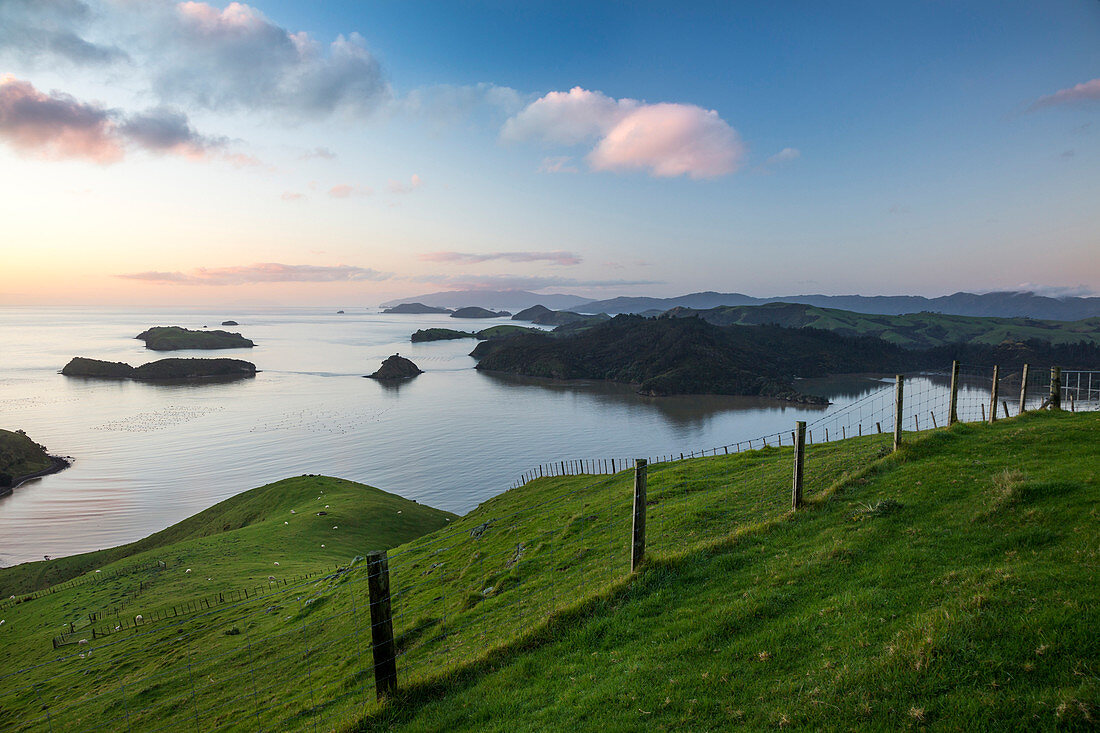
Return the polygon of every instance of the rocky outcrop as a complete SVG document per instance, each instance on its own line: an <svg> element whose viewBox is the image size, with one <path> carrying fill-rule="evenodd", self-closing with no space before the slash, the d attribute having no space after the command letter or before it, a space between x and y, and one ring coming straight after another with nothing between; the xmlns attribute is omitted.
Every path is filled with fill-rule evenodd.
<svg viewBox="0 0 1100 733"><path fill-rule="evenodd" d="M239 323L233 320L226 320L221 323L222 326L237 326L240 324Z"/></svg>
<svg viewBox="0 0 1100 733"><path fill-rule="evenodd" d="M423 373L412 361L396 354L383 361L381 366L376 372L366 377L378 380L398 380L411 378Z"/></svg>

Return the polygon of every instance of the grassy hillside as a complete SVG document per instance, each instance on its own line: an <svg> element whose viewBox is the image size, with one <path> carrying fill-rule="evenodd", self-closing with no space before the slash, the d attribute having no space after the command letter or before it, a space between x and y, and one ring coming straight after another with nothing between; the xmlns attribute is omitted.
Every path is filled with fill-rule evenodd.
<svg viewBox="0 0 1100 733"><path fill-rule="evenodd" d="M902 315L877 315L791 303L772 303L758 306L721 306L705 310L676 308L669 312L678 317L697 316L710 323L723 326L769 324L800 328L806 327L828 330L849 336L876 336L907 348L918 349L957 343L985 344L994 345L1009 341L1041 340L1056 344L1070 344L1082 341L1100 345L1100 318L1095 317L1072 322L1018 318L997 318L964 316L925 312Z"/></svg>
<svg viewBox="0 0 1100 733"><path fill-rule="evenodd" d="M0 488L8 486L5 476L9 480L47 469L51 466L51 461L44 448L36 443L23 433L0 429Z"/></svg>
<svg viewBox="0 0 1100 733"><path fill-rule="evenodd" d="M807 508L792 516L789 507L791 448L783 447L651 466L649 478L647 563L638 575L628 574L632 474L543 478L496 497L467 515L389 552L401 697L381 708L374 703L364 571L353 557L371 544L342 530L364 526L361 512L317 518L317 507L339 508L357 495L339 480L303 476L297 497L261 499L224 520L244 528L218 533L214 514L179 532L180 540L143 554L169 561L169 569L88 584L1 611L0 641L15 672L0 673L0 728L43 730L53 727L246 729L485 730L606 729L892 729L924 726L947 729L1084 728L1097 716L1100 592L1094 579L1100 543L1098 415L1062 413L935 431L891 456L887 436L874 435L807 448ZM199 594L237 566L253 581L338 561L320 581L279 586L260 598L139 626L80 646L51 651L48 637L113 593L120 598L143 578L149 587L127 613ZM245 540L262 531L260 545Z"/></svg>
<svg viewBox="0 0 1100 733"><path fill-rule="evenodd" d="M1100 415L1062 413L938 431L814 496L807 510L761 522L728 523L729 535L675 553L658 551L641 573L554 617L524 638L441 680L412 687L400 700L363 720L358 730L653 730L803 729L1092 730L1100 719L1100 586L1095 582L1100 554L1100 444L1096 440ZM736 483L726 493L731 502L741 493Z"/></svg>
<svg viewBox="0 0 1100 733"><path fill-rule="evenodd" d="M172 555L178 563L194 561L221 574L219 580L229 584L258 572L246 558L235 556L252 550L266 554L273 550L292 556L282 565L305 571L344 560L364 548L373 549L391 547L444 525L453 515L402 498L374 488L346 480L317 476L300 476L246 491L139 541L94 552L0 569L0 598L38 590L99 569L121 565L137 565ZM327 527L342 521L346 531L333 534L322 553L316 541ZM323 516L314 515L317 510L328 512ZM323 490L325 500L316 500ZM232 557L222 553L232 548Z"/></svg>

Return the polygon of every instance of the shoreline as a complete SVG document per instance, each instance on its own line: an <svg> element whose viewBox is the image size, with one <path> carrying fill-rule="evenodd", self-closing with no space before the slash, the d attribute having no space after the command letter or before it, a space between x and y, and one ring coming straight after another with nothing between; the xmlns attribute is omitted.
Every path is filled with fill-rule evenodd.
<svg viewBox="0 0 1100 733"><path fill-rule="evenodd" d="M0 498L4 497L12 493L26 482L62 471L72 465L72 459L55 456L49 456L51 463L49 467L36 472L19 476L13 478L11 486L0 488Z"/></svg>

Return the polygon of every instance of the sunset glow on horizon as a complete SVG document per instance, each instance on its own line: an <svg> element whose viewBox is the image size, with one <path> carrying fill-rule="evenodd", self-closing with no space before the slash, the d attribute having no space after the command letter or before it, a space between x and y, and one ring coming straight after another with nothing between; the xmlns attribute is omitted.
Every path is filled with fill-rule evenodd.
<svg viewBox="0 0 1100 733"><path fill-rule="evenodd" d="M600 298L713 290L763 296L804 293L921 294L1026 289L1052 295L1100 293L1100 5L1088 2L894 6L860 3L787 9L706 4L673 11L662 5L534 4L521 11L502 6L341 2L317 8L284 1L241 3L5 0L0 15L0 304L365 305L446 289L517 289Z"/></svg>

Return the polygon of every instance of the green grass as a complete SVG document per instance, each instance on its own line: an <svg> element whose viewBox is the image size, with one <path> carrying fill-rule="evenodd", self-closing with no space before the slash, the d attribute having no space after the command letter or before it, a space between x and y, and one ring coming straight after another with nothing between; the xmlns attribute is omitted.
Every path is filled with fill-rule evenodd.
<svg viewBox="0 0 1100 733"><path fill-rule="evenodd" d="M49 468L51 461L44 448L36 443L24 433L0 429L0 477L5 476L14 479ZM0 478L0 488L6 486L6 481Z"/></svg>
<svg viewBox="0 0 1100 733"><path fill-rule="evenodd" d="M134 544L94 553L0 570L4 598L19 589L95 567L80 583L51 594L0 609L0 641L5 663L0 684L0 730L45 728L32 722L48 707L53 725L86 725L115 718L120 704L130 706L136 731L150 726L153 720L169 721L182 688L178 673L188 674L187 662L205 658L206 668L193 663L191 672L203 672L210 707L224 706L214 717L241 715L254 701L227 702L240 694L240 681L218 684L234 672L234 653L261 638L270 638L265 650L255 650L255 658L309 650L309 638L278 636L284 630L282 608L289 602L303 619L311 608L295 600L301 594L314 594L327 582L314 580L283 586L276 583L308 573L331 575L336 565L368 550L388 548L445 525L454 516L355 482L320 476L301 476L248 491ZM253 600L246 604L227 603L212 610L175 616L180 606L221 593L227 596L250 587ZM269 664L269 687L282 693L296 664ZM51 638L68 630L74 623L77 635L92 642L52 649ZM116 624L126 629L92 640L91 627L112 630ZM155 707L146 717L135 712L145 705ZM132 628L139 613L147 624ZM270 595L256 599L257 585ZM96 624L88 620L94 611L102 615ZM113 729L116 724L99 723L100 729ZM118 689L131 683L130 693Z"/></svg>
<svg viewBox="0 0 1100 733"><path fill-rule="evenodd" d="M557 614L525 636L448 675L408 687L400 699L363 719L359 730L707 730L792 728L815 730L932 728L946 730L1093 729L1100 718L1100 585L1096 584L1100 533L1100 444L1096 440L1100 415L1033 415L988 426L960 426L922 438L896 456L866 462L827 492L818 491L800 513L729 525L730 533L686 547L659 549L642 571ZM743 500L736 483L723 492L729 504Z"/></svg>
<svg viewBox="0 0 1100 733"><path fill-rule="evenodd" d="M926 348L955 343L999 344L1006 340L1015 341L1037 339L1055 344L1071 344L1083 341L1095 344L1100 343L1100 317L1070 322L1022 318L974 317L925 312L899 315L868 314L800 304L774 303L761 306L724 306L702 311L689 311L716 325L742 325L775 324L796 328L807 327L834 331L847 336L876 336L907 348Z"/></svg>
<svg viewBox="0 0 1100 733"><path fill-rule="evenodd" d="M373 699L365 573L356 557L372 544L343 530L380 522L359 512L317 518L313 510L327 503L340 512L363 488L337 479L307 477L231 511L195 516L155 547L115 563L126 568L142 558L166 559L170 566L86 584L0 611L0 643L14 673L0 673L0 728L46 729L34 720L48 711L53 727L156 727L407 730L684 729L899 729L1087 728L1097 715L1100 592L1094 579L1098 557L1097 415L1062 413L934 431L891 456L885 435L808 447L806 509L790 513L790 447L650 466L646 563L636 575L628 572L632 474L536 479L389 552L401 693L381 707ZM324 579L273 587L268 596L126 630L82 646L51 650L48 638L94 606L126 601L127 615L199 595L223 582L251 581L327 568ZM140 578L150 586L127 602Z"/></svg>

